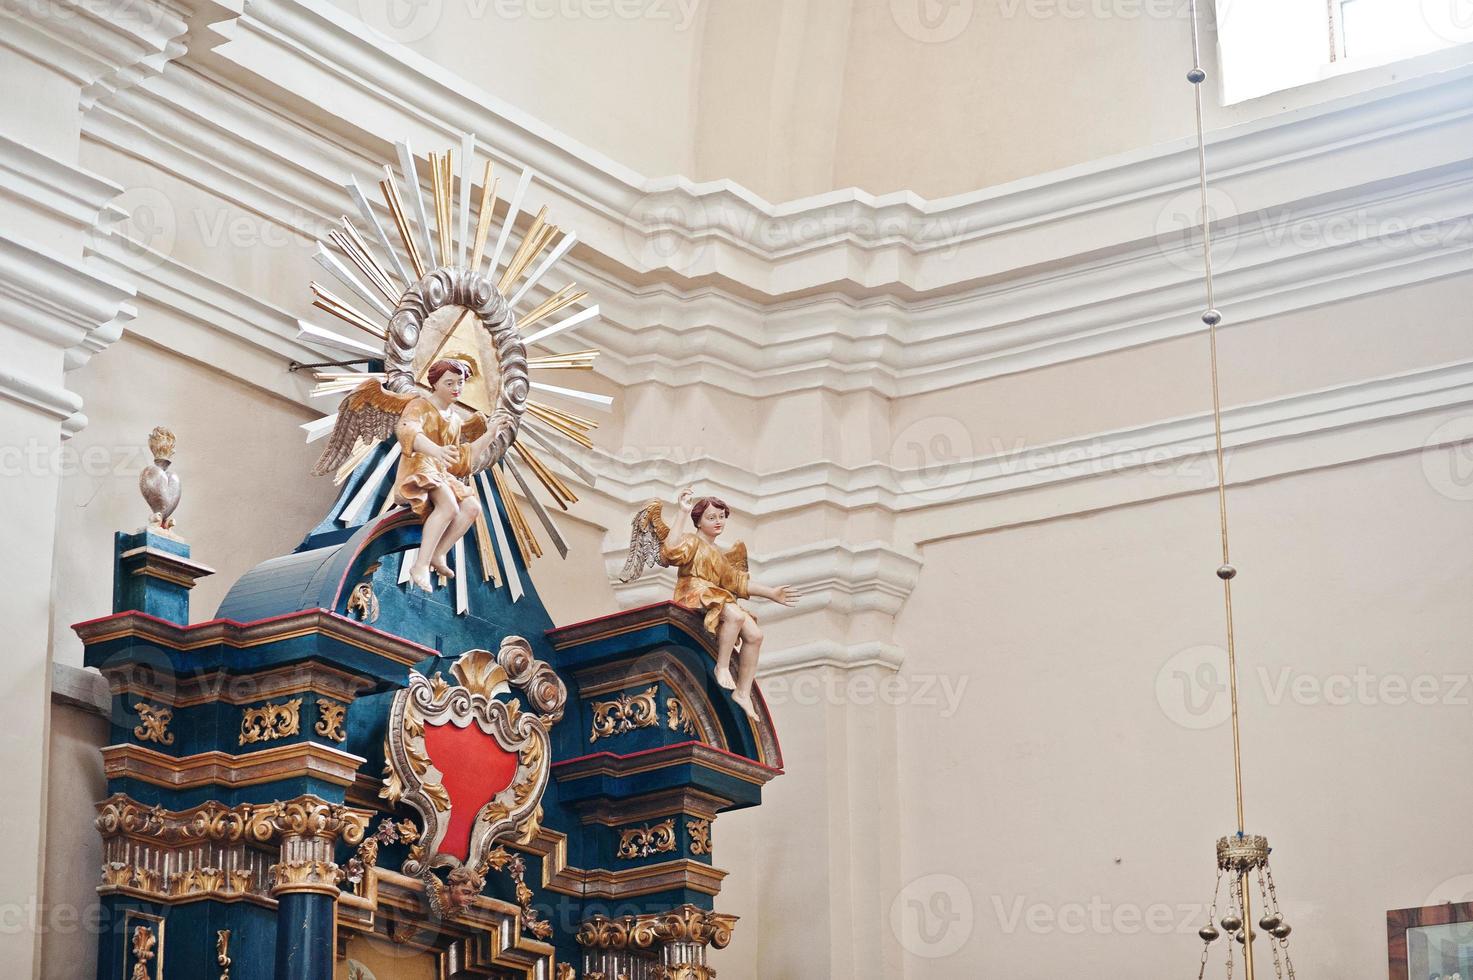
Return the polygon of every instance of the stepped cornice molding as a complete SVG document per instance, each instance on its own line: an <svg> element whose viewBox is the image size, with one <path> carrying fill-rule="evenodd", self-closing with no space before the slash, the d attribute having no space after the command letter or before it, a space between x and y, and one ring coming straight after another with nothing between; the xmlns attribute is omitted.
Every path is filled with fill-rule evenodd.
<svg viewBox="0 0 1473 980"><path fill-rule="evenodd" d="M927 263L953 270L954 280L921 297L892 281L893 296L852 295L833 284L801 298L757 294L731 281L696 285L681 277L651 277L586 250L571 262L575 275L598 294L605 321L625 329L587 328L587 337L606 350L599 369L618 384L710 385L757 398L816 388L904 397L1190 334L1201 329L1199 269L1188 243L1156 232L1161 210L1139 210L1106 181L1089 213L1106 216L1114 235L1094 249L1062 224L1072 211L1056 213L1048 254L1009 248L980 283L972 275L979 266L933 255ZM1301 143L1284 166L1309 167L1321 176L1315 181L1287 171L1232 192L1230 212L1215 231L1227 327L1473 271L1473 173L1462 159L1473 153L1472 105L1444 105L1450 92L1473 96L1473 78L1456 75L1338 109L1307 129L1326 141L1315 156ZM303 141L299 125L276 109L233 97L221 80L204 71L172 74L94 110L83 121L88 136L151 163L272 223L315 238L350 205L337 180L374 169L369 150L346 149L342 141ZM565 205L603 229L609 218L599 203L571 191ZM1425 115L1393 127L1386 118L1387 104L1408 101ZM1378 133L1389 142L1367 160L1353 134ZM1467 138L1424 152L1429 132L1449 139L1457 128ZM1065 172L1036 178L1031 185L1073 184L1081 178ZM1214 157L1214 164L1241 178L1255 170ZM1281 182L1290 189L1269 202L1256 188ZM287 3L297 21L311 20L309 4ZM554 189L573 187L566 175L551 171ZM798 225L812 217L785 205ZM762 261L782 265L790 257L774 253ZM336 34L357 37L339 24Z"/></svg>
<svg viewBox="0 0 1473 980"><path fill-rule="evenodd" d="M920 554L904 543L873 541L851 544L836 538L810 542L750 561L753 578L768 583L800 584L805 595L800 606L788 607L762 602L760 617L765 624L822 611L848 615L875 612L890 616L897 614L916 585L922 563ZM653 568L633 583L618 583L617 575L627 553L627 534L616 528L603 542L604 559L619 605L626 609L669 600L675 581L674 569Z"/></svg>
<svg viewBox="0 0 1473 980"><path fill-rule="evenodd" d="M25 144L0 134L0 196L12 207L30 207L73 231L90 232L100 224L104 226L125 216L124 212L108 203L122 192L123 188L113 182L53 157Z"/></svg>
<svg viewBox="0 0 1473 980"><path fill-rule="evenodd" d="M1212 415L1204 413L1033 446L1012 446L933 464L928 471L897 467L882 461L851 467L825 461L760 473L706 455L678 458L652 453L632 462L597 449L577 457L598 475L596 492L629 513L648 500L669 498L673 486L695 484L718 494L746 519L758 520L819 506L845 511L877 509L898 518L896 539L920 544L941 538L966 535L1026 520L1050 519L1126 503L1214 487ZM1439 413L1464 412L1473 404L1473 359L1320 389L1223 410L1223 434L1230 484L1422 449L1436 428ZM964 508L949 531L929 531L920 524L928 512L951 512L961 505L1025 498L1032 492L1130 474L1139 476L1132 493L1109 500L1082 490L1065 510L1053 503L1026 518L989 519L987 508ZM1255 449L1274 449L1289 444L1297 451L1275 454L1270 466L1238 467L1233 463ZM1315 442L1350 436L1349 456L1337 448L1332 459L1316 452ZM605 557L612 571L615 555L622 561L622 528L615 528L605 542Z"/></svg>
<svg viewBox="0 0 1473 980"><path fill-rule="evenodd" d="M1081 255L1118 246L1119 229L1134 223L1153 239L1160 213L1195 180L1195 145L1183 139L975 192L929 201L907 191L877 196L849 188L775 205L730 181L696 183L680 176L647 178L550 128L348 16L327 0L255 0L241 19L239 37L221 56L272 85L297 73L338 110L343 126L366 136L371 157L381 158L390 140L408 132L421 146L456 140L459 132L475 132L507 164L532 166L547 179L548 204L581 232L586 246L626 268L631 278L724 279L732 290L771 298L827 288L862 298L877 292L919 295L1054 260L1061 241ZM1342 190L1387 176L1388 156L1399 166L1432 167L1467 159L1473 142L1473 67L1417 79L1218 131L1209 139L1216 187L1245 214L1324 191Z"/></svg>
<svg viewBox="0 0 1473 980"><path fill-rule="evenodd" d="M122 323L134 316L129 302L135 291L104 273L95 263L78 258L73 260L18 240L0 237L0 324L64 350L69 367L115 340L121 334Z"/></svg>
<svg viewBox="0 0 1473 980"><path fill-rule="evenodd" d="M225 40L215 25L239 16L244 0L132 0L126 3L101 3L90 0L18 0L0 7L0 19L8 26L0 32L0 44L67 78L81 88L81 109L85 110L110 93L124 89L162 72L165 66L190 50L205 51Z"/></svg>

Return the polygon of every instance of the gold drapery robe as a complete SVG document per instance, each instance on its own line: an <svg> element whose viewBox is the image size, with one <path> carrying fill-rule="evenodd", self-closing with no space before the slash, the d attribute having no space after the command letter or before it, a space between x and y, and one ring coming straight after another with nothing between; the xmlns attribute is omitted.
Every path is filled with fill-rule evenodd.
<svg viewBox="0 0 1473 980"><path fill-rule="evenodd" d="M677 605L694 610L704 610L704 626L708 632L715 634L722 610L729 604L736 604L751 616L736 600L750 597L746 545L739 542L726 552L698 533L688 533L671 545L668 527L660 520L656 527L661 533L661 558L666 564L678 567L678 575L673 600Z"/></svg>
<svg viewBox="0 0 1473 980"><path fill-rule="evenodd" d="M426 516L431 508L430 495L435 488L446 485L460 501L473 496L474 490L465 480L470 474L470 447L462 442L462 420L454 408L443 415L428 398L414 397L404 409L398 435L402 453L396 475L396 494L420 517ZM437 445L456 448L456 456L448 467L427 454L413 452L414 437L421 433Z"/></svg>

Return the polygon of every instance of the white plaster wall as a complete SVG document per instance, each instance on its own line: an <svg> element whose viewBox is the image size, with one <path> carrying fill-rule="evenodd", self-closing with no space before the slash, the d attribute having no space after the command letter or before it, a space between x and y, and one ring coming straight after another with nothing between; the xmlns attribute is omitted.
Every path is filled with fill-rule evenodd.
<svg viewBox="0 0 1473 980"><path fill-rule="evenodd" d="M854 185L875 194L907 189L930 199L972 191L1191 134L1190 27L1185 0L965 0L928 6L913 0L440 0L412 5L380 0L334 0L342 9L559 131L641 173L733 180L775 202ZM1213 128L1260 118L1461 64L1473 56L1465 46L1220 108L1210 99L1207 122ZM1203 3L1204 62L1216 76L1213 7Z"/></svg>
<svg viewBox="0 0 1473 980"><path fill-rule="evenodd" d="M1201 914L1185 915L1212 894L1214 839L1235 829L1228 727L1185 727L1222 714L1225 694L1195 687L1188 705L1176 669L1197 681L1195 646L1222 646L1222 597L1215 577L1215 501L1208 493L930 545L920 585L896 624L912 672L971 680L961 710L949 717L929 706L907 705L899 711L903 885L921 879L919 901L943 893L971 915L946 922L932 909L936 944L916 943L913 954L933 953L955 938L961 949L936 959L908 955L905 976L1045 978L1089 962L1142 975L1189 969L1196 960ZM1440 884L1471 870L1447 834L1445 815L1470 803L1454 773L1465 767L1469 729L1466 602L1473 566L1464 543L1473 524L1473 505L1438 492L1423 470L1451 462L1440 449L1255 484L1232 494L1238 645L1242 663L1245 784L1248 830L1268 835L1300 973L1369 980L1385 976L1384 911L1430 903ZM1437 704L1410 704L1402 687L1435 677ZM1348 705L1335 677L1375 677L1364 700L1352 687ZM892 895L871 895L873 921L884 921ZM1169 928L1150 925L1151 906L1171 908Z"/></svg>
<svg viewBox="0 0 1473 980"><path fill-rule="evenodd" d="M147 508L137 490L138 471L148 462L146 434L156 425L168 425L177 435L175 463L183 488L175 529L190 544L193 556L217 572L201 580L191 595L191 621L209 620L232 583L261 560L292 551L335 498L331 480L308 475L317 453L300 439L296 426L312 417L307 411L236 382L225 373L129 336L95 358L75 379L77 388L94 408L91 425L68 443L58 509L56 590L53 596L53 642L57 662L81 666L82 648L70 625L111 613L113 532L138 529L148 522Z"/></svg>
<svg viewBox="0 0 1473 980"><path fill-rule="evenodd" d="M65 704L52 704L49 758L52 771L47 786L47 855L44 886L46 935L42 945L41 974L46 980L67 980L95 976L98 938L111 924L102 921L94 874L102 865L102 844L91 818L95 815L94 804L107 796L99 747L107 742L108 726L105 720L90 712Z"/></svg>
<svg viewBox="0 0 1473 980"><path fill-rule="evenodd" d="M1205 338L1195 335L895 398L869 387L845 395L796 385L771 395L691 380L677 387L639 367L592 383L617 395L619 408L597 435L605 475L564 525L574 556L538 562L532 574L557 623L601 615L632 599L611 589L604 561L645 491L669 492L686 480L742 496L730 534L749 541L758 560L809 548L769 573L832 580L793 616L763 609L772 662L817 640L831 644L765 680L789 766L758 808L718 819L716 862L734 871L717 905L744 918L716 965L731 977L1051 977L1101 963L1100 975L1191 967L1197 917L1183 933L1090 924L1091 902L1125 910L1206 900L1214 837L1232 828L1224 729L1183 729L1155 695L1167 658L1221 636L1209 467L1107 473L981 497L921 498L905 467L990 455L1200 414L1207 407ZM1182 21L1005 17L995 4L956 4L970 19L954 40L915 39L884 2L709 3L684 33L648 19L501 18L493 7L443 0L430 33L401 39L506 101L534 134L559 129L643 173L732 178L776 201L847 184L936 195L972 189L1184 135L1190 122ZM296 173L283 190L266 136L244 150L215 132L198 136L203 154L229 163L225 177L185 179L188 164L159 152L150 126L83 139L82 162L146 201L165 202L169 235L146 242L163 256L126 338L67 376L92 422L67 444L72 459L103 458L105 471L64 473L57 498L51 640L58 661L81 662L69 624L110 610L111 533L142 524L137 454L153 424L175 427L186 494L178 519L198 558L219 570L195 591L194 619L210 616L229 583L260 560L290 550L332 499L296 426L315 415L285 367L292 317L306 313L311 229L340 205ZM1417 451L1446 421L1473 433L1466 400L1439 414L1365 418L1310 437L1287 431L1229 461L1253 481L1232 492L1244 662L1326 676L1355 668L1414 676L1456 672L1465 621L1467 508L1453 474L1457 448ZM1266 705L1260 684L1247 694L1250 826L1271 836L1305 974L1378 977L1385 909L1421 903L1446 876L1473 872L1450 860L1465 707ZM1223 378L1228 407L1469 359L1468 273L1239 325L1224 293ZM784 284L799 276L776 249L752 256L743 289L620 264L592 247L584 257L616 294L622 321L596 326L576 346L658 321L685 355L719 350L713 338L785 325L781 338L838 362L873 324L802 335L860 305L846 294L796 308ZM1439 64L1431 58L1212 113L1214 124L1268 115ZM92 812L52 793L47 869L67 868ZM972 286L940 255L907 260L937 306L967 303ZM918 580L850 568L846 550L871 541L882 555L920 553ZM901 469L896 502L847 489L878 463ZM1343 856L1360 831L1390 857L1370 875ZM52 751L80 759L89 730L57 722ZM826 487L786 493L793 470L831 461ZM200 312L163 294L180 281L223 305ZM1019 897L1038 922L1064 914L1064 925L1006 928ZM1108 230L1110 247L1145 237L1137 215ZM918 908L935 916L929 944L904 928ZM1031 279L1016 288L1041 304L1054 299L1053 283ZM65 962L72 937L47 938L47 963ZM887 647L900 670L852 661ZM872 355L882 366L902 358L893 341ZM592 187L550 174L569 197ZM996 324L979 314L968 333L984 336ZM876 701L899 684L899 706Z"/></svg>

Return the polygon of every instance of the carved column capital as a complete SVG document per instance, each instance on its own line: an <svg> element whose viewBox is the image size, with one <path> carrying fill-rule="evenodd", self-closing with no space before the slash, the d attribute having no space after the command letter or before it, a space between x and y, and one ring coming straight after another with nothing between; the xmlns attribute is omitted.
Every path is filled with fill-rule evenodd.
<svg viewBox="0 0 1473 980"><path fill-rule="evenodd" d="M725 948L730 942L737 917L687 904L664 912L622 917L594 916L580 924L575 940L585 948L585 975L602 971L616 976L614 969L622 954L653 954L646 962L647 975L652 978L696 978L702 980L715 976L715 971L706 965L706 947Z"/></svg>
<svg viewBox="0 0 1473 980"><path fill-rule="evenodd" d="M279 836L284 841L295 838L309 838L323 840L331 844L340 839L349 845L362 842L367 824L372 815L369 811L355 809L342 804L331 803L312 796L304 796L292 800L263 805L254 809L247 820L248 834L258 840L265 841Z"/></svg>

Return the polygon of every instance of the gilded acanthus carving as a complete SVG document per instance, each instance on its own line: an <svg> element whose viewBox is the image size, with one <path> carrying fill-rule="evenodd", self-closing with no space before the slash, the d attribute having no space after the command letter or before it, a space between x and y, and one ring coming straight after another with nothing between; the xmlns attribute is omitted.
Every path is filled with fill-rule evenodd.
<svg viewBox="0 0 1473 980"><path fill-rule="evenodd" d="M620 694L613 700L592 702L593 717L592 728L589 741L593 742L637 729L658 726L659 722L656 698L659 685L654 685L637 694Z"/></svg>
<svg viewBox="0 0 1473 980"><path fill-rule="evenodd" d="M353 893L362 894L363 882L372 868L377 866L380 847L385 845L414 843L419 837L419 829L411 821L405 820L396 822L387 818L382 820L375 834L365 836L353 858L349 859L343 869L343 878Z"/></svg>
<svg viewBox="0 0 1473 980"><path fill-rule="evenodd" d="M175 743L175 735L167 730L173 718L173 710L167 707L152 705L145 702L138 702L133 707L139 713L140 723L133 730L134 736L141 741L150 741L167 746Z"/></svg>
<svg viewBox="0 0 1473 980"><path fill-rule="evenodd" d="M361 621L370 624L378 620L380 613L380 606L371 582L365 581L356 585L349 598L346 608L349 615L356 614Z"/></svg>
<svg viewBox="0 0 1473 980"><path fill-rule="evenodd" d="M673 731L678 731L695 738L700 738L700 733L693 716L679 697L671 696L666 699L667 717L668 728Z"/></svg>
<svg viewBox="0 0 1473 980"><path fill-rule="evenodd" d="M621 830L617 856L623 859L632 860L649 857L658 853L673 852L676 848L675 821L673 817L659 823Z"/></svg>
<svg viewBox="0 0 1473 980"><path fill-rule="evenodd" d="M329 860L321 859L308 859L276 863L271 869L271 883L273 894L296 890L337 890L339 870L336 864Z"/></svg>
<svg viewBox="0 0 1473 980"><path fill-rule="evenodd" d="M724 948L730 943L733 929L737 920L735 916L697 908L688 904L667 912L639 917L631 932L631 943L636 949L674 942L690 943Z"/></svg>
<svg viewBox="0 0 1473 980"><path fill-rule="evenodd" d="M229 947L231 936L231 930L227 929L217 930L216 949L216 958L217 964L222 971L218 980L230 980L230 968L233 962L229 954Z"/></svg>
<svg viewBox="0 0 1473 980"><path fill-rule="evenodd" d="M715 969L705 965L686 963L667 966L661 965L656 967L655 976L660 980L714 980L717 974Z"/></svg>
<svg viewBox="0 0 1473 980"><path fill-rule="evenodd" d="M230 843L246 840L265 843L280 835L341 836L346 843L354 844L361 841L369 813L309 796L261 804L240 804L231 808L212 802L185 811L170 811L158 806L144 806L121 793L99 803L96 824L104 839L122 835L173 845L207 841Z"/></svg>
<svg viewBox="0 0 1473 980"><path fill-rule="evenodd" d="M604 970L621 961L620 957L632 953L659 953L661 962L653 965L653 976L686 980L709 980L715 973L705 963L705 947L725 948L730 942L737 917L698 908L688 904L667 912L637 916L610 917L599 915L581 922L575 939L585 949L590 969L584 975L589 980L601 974L592 965Z"/></svg>
<svg viewBox="0 0 1473 980"><path fill-rule="evenodd" d="M690 841L690 852L695 855L709 855L712 851L711 828L711 821L706 819L690 819L687 824L687 830Z"/></svg>
<svg viewBox="0 0 1473 980"><path fill-rule="evenodd" d="M231 898L252 892L252 871L247 868L223 870L218 868L202 867L171 873L166 878L157 870L129 862L108 862L102 865L101 882L103 889L122 889L147 895L159 901L193 899L202 897Z"/></svg>
<svg viewBox="0 0 1473 980"><path fill-rule="evenodd" d="M156 955L157 937L152 927L141 925L135 928L132 938L131 949L134 963L130 980L150 980L150 963Z"/></svg>
<svg viewBox="0 0 1473 980"><path fill-rule="evenodd" d="M319 735L334 741L344 741L346 737L344 726L347 705L327 699L322 699L317 702L319 714L319 720L314 727L314 731Z"/></svg>
<svg viewBox="0 0 1473 980"><path fill-rule="evenodd" d="M240 745L272 741L296 735L300 733L300 710L302 698L298 697L280 703L244 708L239 739Z"/></svg>
<svg viewBox="0 0 1473 980"><path fill-rule="evenodd" d="M200 896L222 896L244 893L249 890L251 873L248 869L225 870L217 868L199 867L169 875L167 895L172 898L180 898Z"/></svg>

